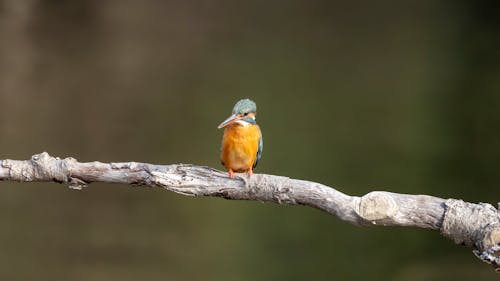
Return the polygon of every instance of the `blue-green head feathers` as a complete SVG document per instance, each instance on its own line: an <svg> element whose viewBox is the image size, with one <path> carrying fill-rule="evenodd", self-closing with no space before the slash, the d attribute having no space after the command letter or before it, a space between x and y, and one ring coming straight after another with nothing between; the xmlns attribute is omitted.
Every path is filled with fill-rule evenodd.
<svg viewBox="0 0 500 281"><path fill-rule="evenodd" d="M249 99L242 99L237 102L234 107L232 113L235 114L239 115L243 115L247 114L252 113L256 114L257 108L255 102L254 102Z"/></svg>

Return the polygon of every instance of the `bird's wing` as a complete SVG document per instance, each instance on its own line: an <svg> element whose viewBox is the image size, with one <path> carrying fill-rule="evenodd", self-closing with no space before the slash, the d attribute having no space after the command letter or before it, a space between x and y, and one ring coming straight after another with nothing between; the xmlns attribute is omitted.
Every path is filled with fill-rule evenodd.
<svg viewBox="0 0 500 281"><path fill-rule="evenodd" d="M260 131L260 127L259 129L260 137L258 143L258 148L255 160L253 166L254 169L257 165L261 157L263 146L263 142L262 133Z"/></svg>

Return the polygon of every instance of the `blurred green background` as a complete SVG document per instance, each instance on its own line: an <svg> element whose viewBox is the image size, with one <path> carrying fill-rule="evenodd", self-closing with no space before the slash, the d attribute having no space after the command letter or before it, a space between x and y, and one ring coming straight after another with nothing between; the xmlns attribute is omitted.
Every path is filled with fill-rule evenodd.
<svg viewBox="0 0 500 281"><path fill-rule="evenodd" d="M72 156L81 161L138 161L161 164L190 163L222 168L219 163L219 146L222 132L215 129L239 98L249 97L258 103L258 117L265 139L263 157L256 172L317 181L356 196L375 190L459 198L471 202L498 203L500 178L500 1L305 1L232 1L4 0L0 4L0 159L26 159L42 150L61 157ZM201 198L190 198L157 189L115 185L93 184L79 193L57 184L21 184L2 182L0 190L0 280L490 280L499 278L490 267L474 257L468 248L457 246L434 231L409 228L358 228L312 208Z"/></svg>

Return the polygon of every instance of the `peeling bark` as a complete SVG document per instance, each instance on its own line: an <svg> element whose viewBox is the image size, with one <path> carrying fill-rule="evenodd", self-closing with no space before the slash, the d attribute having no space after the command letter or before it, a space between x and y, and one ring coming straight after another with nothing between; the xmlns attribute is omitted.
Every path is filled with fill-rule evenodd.
<svg viewBox="0 0 500 281"><path fill-rule="evenodd" d="M64 183L75 189L79 189L93 182L116 183L156 187L160 187L180 194L192 196L209 196L235 200L251 200L284 204L305 205L325 211L343 220L358 226L378 225L389 226L409 226L439 230L442 235L451 239L456 243L472 248L475 255L482 260L493 265L496 270L500 272L500 214L498 209L487 203L474 204L455 199L446 199L425 195L400 194L382 191L374 191L360 197L347 195L332 188L318 183L279 176L262 174L255 174L250 177L240 173L232 180L225 173L211 168L186 164L164 165L157 165L133 162L111 163L92 162L82 163L73 158L62 159L51 156L45 152L34 156L29 160L0 160L0 180L25 182L38 181Z"/></svg>

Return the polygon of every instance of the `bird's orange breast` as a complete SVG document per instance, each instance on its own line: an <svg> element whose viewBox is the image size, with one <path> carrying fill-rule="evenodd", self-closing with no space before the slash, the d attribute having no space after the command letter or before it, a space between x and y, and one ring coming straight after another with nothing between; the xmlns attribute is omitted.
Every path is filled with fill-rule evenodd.
<svg viewBox="0 0 500 281"><path fill-rule="evenodd" d="M255 161L258 149L258 146L261 135L260 128L256 125L243 126L239 124L235 124L225 128L222 142L221 155L221 160L224 166L237 172L242 172L251 168Z"/></svg>

